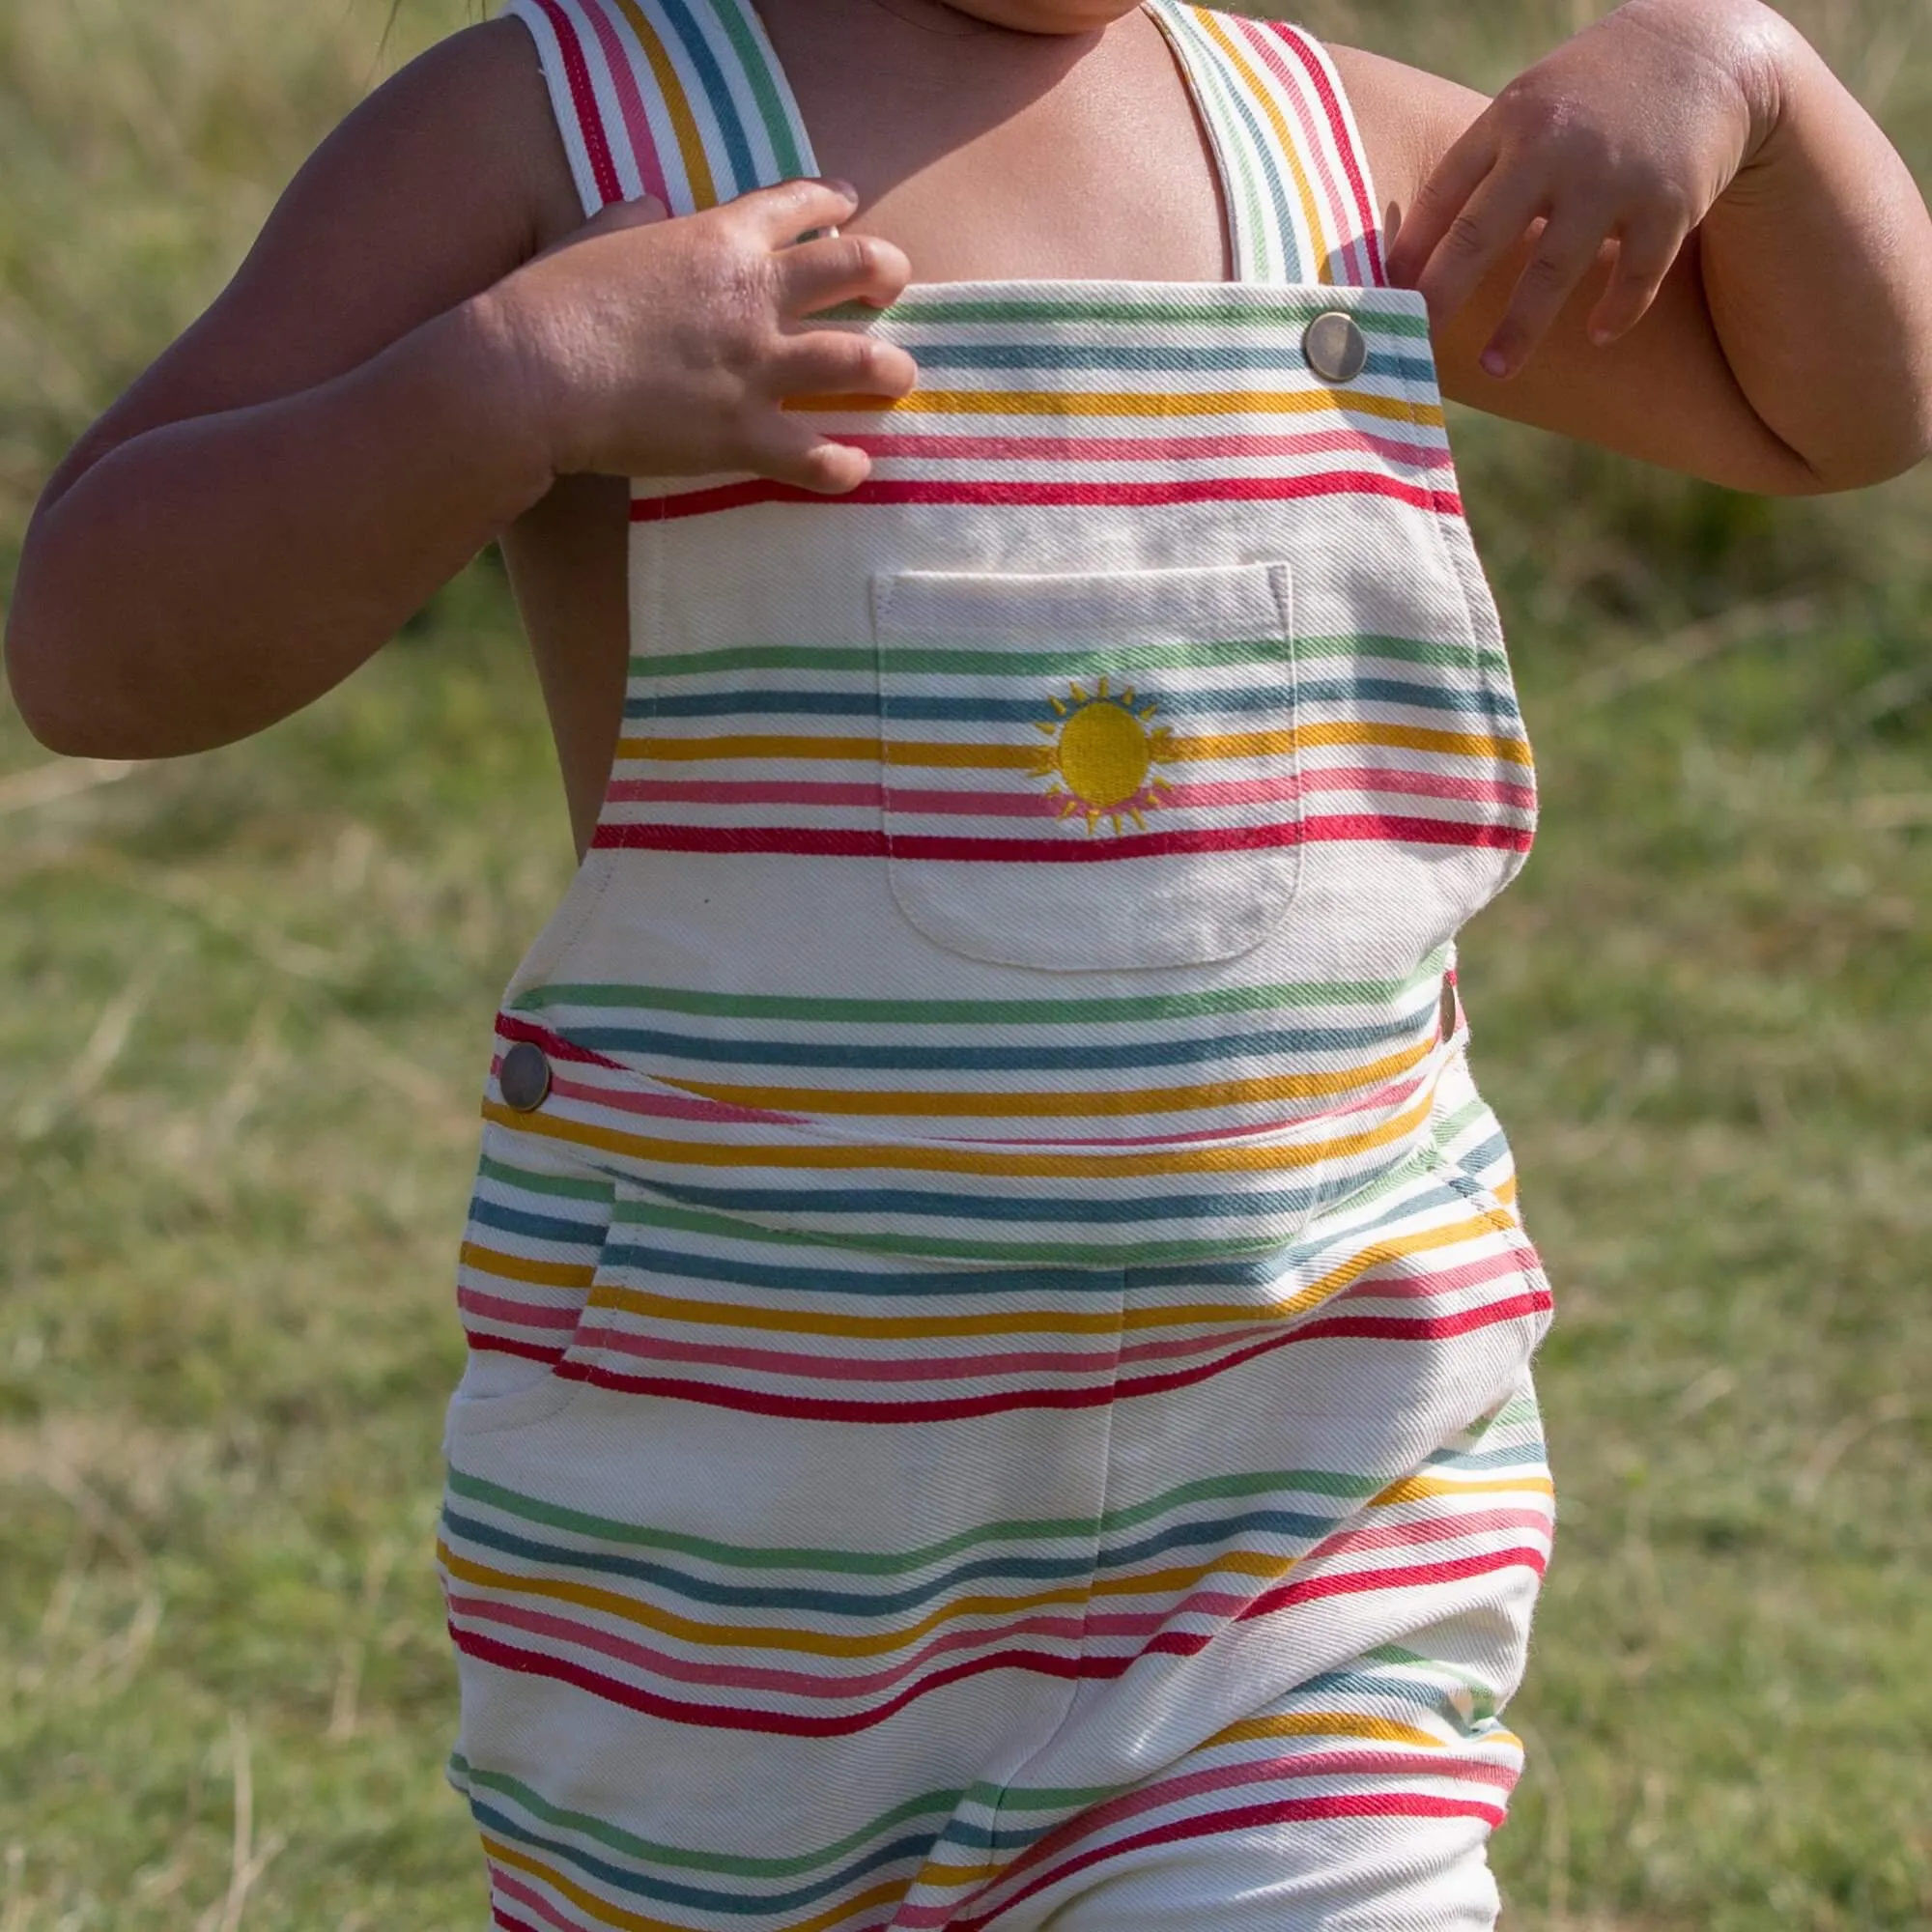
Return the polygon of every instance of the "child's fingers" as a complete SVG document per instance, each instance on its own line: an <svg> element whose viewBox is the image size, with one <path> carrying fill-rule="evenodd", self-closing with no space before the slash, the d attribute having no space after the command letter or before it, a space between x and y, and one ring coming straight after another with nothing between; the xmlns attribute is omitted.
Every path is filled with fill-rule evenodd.
<svg viewBox="0 0 1932 1932"><path fill-rule="evenodd" d="M758 474L820 494L833 495L847 493L865 481L870 472L871 459L865 450L827 439L800 417L773 411L749 453L749 466Z"/></svg>
<svg viewBox="0 0 1932 1932"><path fill-rule="evenodd" d="M805 317L843 301L858 300L882 308L897 298L911 278L911 266L901 249L873 236L844 235L803 242L778 254L775 264L781 282L780 311L789 317Z"/></svg>
<svg viewBox="0 0 1932 1932"><path fill-rule="evenodd" d="M917 382L918 369L911 355L900 346L856 331L824 329L786 338L771 360L761 379L771 393L791 398L841 395L860 395L895 398L908 394Z"/></svg>
<svg viewBox="0 0 1932 1932"><path fill-rule="evenodd" d="M1674 212L1628 221L1620 238L1616 270L1590 317L1588 327L1591 341L1605 347L1629 331L1647 313L1675 263L1689 232L1680 215Z"/></svg>
<svg viewBox="0 0 1932 1932"><path fill-rule="evenodd" d="M1587 204L1582 209L1568 207L1555 212L1543 226L1505 312L1479 359L1487 375L1504 380L1518 373L1557 319L1580 282L1600 257L1609 223L1606 212Z"/></svg>
<svg viewBox="0 0 1932 1932"><path fill-rule="evenodd" d="M1432 319L1439 325L1463 310L1497 263L1519 243L1531 223L1548 213L1548 183L1541 173L1520 168L1497 168L1488 175L1454 216L1412 284L1426 299Z"/></svg>
<svg viewBox="0 0 1932 1932"><path fill-rule="evenodd" d="M1448 150L1401 218L1400 226L1387 253L1387 272L1397 287L1417 288L1424 271L1448 236L1462 211L1496 166L1497 151L1485 116L1478 119Z"/></svg>
<svg viewBox="0 0 1932 1932"><path fill-rule="evenodd" d="M724 205L724 212L769 248L782 248L813 230L834 228L851 216L859 201L855 190L842 182L798 179L752 191Z"/></svg>

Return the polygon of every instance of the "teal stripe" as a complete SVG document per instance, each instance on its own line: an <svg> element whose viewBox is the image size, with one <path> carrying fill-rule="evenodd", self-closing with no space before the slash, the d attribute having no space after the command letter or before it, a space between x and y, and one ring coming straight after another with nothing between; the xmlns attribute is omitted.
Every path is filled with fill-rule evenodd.
<svg viewBox="0 0 1932 1932"><path fill-rule="evenodd" d="M998 1026L1126 1024L1293 1009L1402 1002L1442 972L1447 953L1446 946L1425 959L1412 976L1386 981L1291 982L1111 999L912 1001L724 993L705 989L593 982L556 982L525 990L511 1004L511 1011L541 1011L558 1008L611 1009L832 1025Z"/></svg>
<svg viewBox="0 0 1932 1932"><path fill-rule="evenodd" d="M736 645L716 650L634 656L629 674L636 680L706 675L728 677L758 669L895 675L1052 677L1092 672L1094 648L1060 651L981 651L935 646L865 648L831 644L772 644ZM1295 658L1380 658L1415 665L1506 675L1509 664L1504 653L1484 647L1372 635L1294 638ZM1148 642L1109 648L1108 668L1118 662L1138 668L1239 668L1279 660L1279 639Z"/></svg>
<svg viewBox="0 0 1932 1932"><path fill-rule="evenodd" d="M643 1838L592 1815L553 1804L526 1784L503 1774L480 1769L456 1752L449 1760L450 1776L460 1790L480 1787L506 1798L554 1829L567 1830L639 1861L755 1879L782 1879L810 1873L864 1851L871 1840L917 1818L942 1816L973 1805L1004 1815L1008 1811L1059 1813L1083 1810L1108 1801L1127 1786L1058 1787L1008 1786L983 1779L962 1788L931 1790L901 1802L838 1841L785 1858L757 1858L706 1853ZM936 1842L984 1840L984 1833L954 1824ZM1029 1843L1045 1826L1016 1833L1010 1842Z"/></svg>
<svg viewBox="0 0 1932 1932"><path fill-rule="evenodd" d="M817 170L794 98L759 25L736 0L713 0L712 12L731 43L743 77L757 103L764 130L770 143L779 180L816 174Z"/></svg>
<svg viewBox="0 0 1932 1932"><path fill-rule="evenodd" d="M1298 330L1318 315L1341 309L1351 313L1371 337L1379 332L1426 341L1431 330L1426 315L1397 304L1414 304L1414 298L1396 292L1337 287L1303 296L1229 283L1210 298L1166 299L1151 296L1110 299L1097 296L952 298L916 289L884 310L854 301L823 311L824 320L871 323L882 321L897 326L974 324L1086 327L1108 325L1191 327L1225 331L1231 327L1276 324Z"/></svg>
<svg viewBox="0 0 1932 1932"><path fill-rule="evenodd" d="M1089 1517L999 1520L966 1528L947 1538L901 1552L842 1550L829 1548L744 1546L599 1516L529 1496L452 1466L447 1479L450 1490L466 1499L547 1528L623 1547L681 1554L724 1567L750 1571L810 1570L840 1576L895 1577L994 1544L1069 1540L1090 1543L1114 1530L1134 1527L1195 1502L1293 1492L1361 1503L1384 1487L1383 1479L1329 1470L1264 1471L1193 1481L1140 1502Z"/></svg>

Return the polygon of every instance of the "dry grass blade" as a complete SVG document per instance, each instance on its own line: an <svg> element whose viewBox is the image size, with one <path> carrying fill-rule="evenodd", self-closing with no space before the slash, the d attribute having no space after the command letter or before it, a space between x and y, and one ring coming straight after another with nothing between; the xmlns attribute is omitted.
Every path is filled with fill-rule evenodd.
<svg viewBox="0 0 1932 1932"><path fill-rule="evenodd" d="M134 763L99 759L58 759L0 779L0 816L50 804L124 781L141 767Z"/></svg>
<svg viewBox="0 0 1932 1932"><path fill-rule="evenodd" d="M258 1850L254 1844L254 1801L250 1739L245 1722L239 1714L230 1713L228 1726L234 1799L230 1875L224 1899L208 1909L197 1921L196 1932L240 1932L250 1891L287 1841L282 1833L271 1834Z"/></svg>

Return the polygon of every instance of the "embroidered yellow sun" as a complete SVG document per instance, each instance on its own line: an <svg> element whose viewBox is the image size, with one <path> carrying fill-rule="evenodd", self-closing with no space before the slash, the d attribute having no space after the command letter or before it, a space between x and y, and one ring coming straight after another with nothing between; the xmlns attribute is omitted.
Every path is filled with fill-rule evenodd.
<svg viewBox="0 0 1932 1932"><path fill-rule="evenodd" d="M1120 835L1124 815L1145 830L1144 812L1161 804L1170 788L1156 768L1174 757L1174 739L1168 726L1151 724L1159 707L1151 701L1142 702L1132 686L1115 694L1104 675L1092 695L1077 682L1069 684L1069 698L1049 697L1055 720L1036 722L1036 729L1053 742L1034 755L1033 775L1046 780L1048 796L1058 799L1061 819L1083 813L1091 836L1105 818Z"/></svg>

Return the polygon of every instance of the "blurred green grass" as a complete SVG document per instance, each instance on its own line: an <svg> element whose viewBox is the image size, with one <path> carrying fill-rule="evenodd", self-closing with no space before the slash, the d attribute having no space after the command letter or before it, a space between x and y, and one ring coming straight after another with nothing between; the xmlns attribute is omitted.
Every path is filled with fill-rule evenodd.
<svg viewBox="0 0 1932 1932"><path fill-rule="evenodd" d="M1482 1075L1512 1125L1563 1312L1542 1366L1564 1519L1521 1719L1534 1761L1497 1852L1517 1928L1834 1932L1932 1922L1932 1322L1921 1258L1932 1244L1932 659L1928 479L1830 503L1761 504L1464 416L1462 466L1543 755L1547 829L1525 879L1471 930L1464 962ZM344 691L250 745L132 772L53 763L0 714L0 1930L471 1927L484 1911L471 1833L439 1779L455 1700L429 1565L440 1408L461 1354L447 1290L494 992L569 874L568 840L534 691L496 569L483 561ZM158 14L112 0L0 14L0 570L9 566L37 482L77 430L213 290L298 157L386 63L462 20L461 0L406 0L387 35L380 0L312 14L244 0ZM1490 85L1600 9L1564 0L1309 0L1316 28ZM1919 0L1816 0L1792 12L1932 174L1932 24Z"/></svg>

